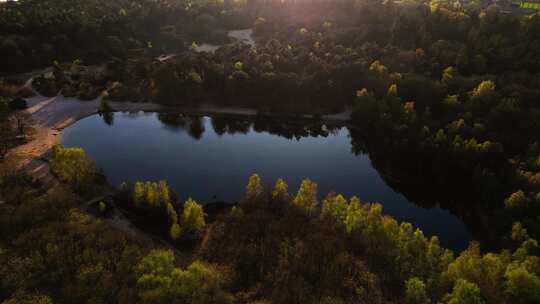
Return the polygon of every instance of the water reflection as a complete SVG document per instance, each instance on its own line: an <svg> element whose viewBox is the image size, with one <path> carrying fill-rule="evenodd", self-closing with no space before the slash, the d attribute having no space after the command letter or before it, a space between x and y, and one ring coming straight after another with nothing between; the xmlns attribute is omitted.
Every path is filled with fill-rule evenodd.
<svg viewBox="0 0 540 304"><path fill-rule="evenodd" d="M220 136L225 135L223 134L228 134L232 135L238 133L243 134L247 134L251 127L251 122L243 120L234 119L223 116L217 116L211 118L211 122L214 132Z"/></svg>
<svg viewBox="0 0 540 304"><path fill-rule="evenodd" d="M98 114L103 118L103 120L107 125L112 126L114 123L114 112L104 112L106 113L102 113Z"/></svg>
<svg viewBox="0 0 540 304"><path fill-rule="evenodd" d="M197 140L201 139L205 131L205 129L202 116L187 116L182 114L166 113L159 113L157 117L163 124L168 130L175 131L186 131L193 138Z"/></svg>
<svg viewBox="0 0 540 304"><path fill-rule="evenodd" d="M316 120L305 120L300 122L280 121L263 117L257 117L252 120L239 119L234 117L224 116L217 116L208 118L214 133L220 136L239 134L247 134L251 131L258 133L267 133L290 139L294 139L299 140L305 137L326 137L337 134L341 127L337 125L328 125ZM169 131L183 131L188 133L193 139L200 140L203 136L205 129L204 117L200 116L187 115L172 113L158 113L157 117Z"/></svg>

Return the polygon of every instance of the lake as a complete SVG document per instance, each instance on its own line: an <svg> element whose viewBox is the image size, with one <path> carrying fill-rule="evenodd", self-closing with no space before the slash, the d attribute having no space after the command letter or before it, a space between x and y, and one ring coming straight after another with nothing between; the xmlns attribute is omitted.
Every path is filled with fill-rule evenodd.
<svg viewBox="0 0 540 304"><path fill-rule="evenodd" d="M464 223L450 212L436 207L427 209L418 206L387 185L373 166L367 154L353 154L348 128L338 127L331 128L323 125L308 125L271 121L250 121L220 117L201 117L140 112L136 113L115 113L106 119L96 114L81 120L64 130L61 143L68 147L83 147L104 172L111 184L118 185L124 182L155 180L165 180L183 198L192 197L201 202L224 201L236 201L243 195L248 178L252 173L258 173L269 188L279 176L285 179L291 193L295 192L303 178L308 178L317 183L321 199L331 190L349 197L356 195L363 201L383 203L383 212L392 216L398 220L411 222L429 236L438 234L442 245L457 251L467 248L471 235Z"/></svg>

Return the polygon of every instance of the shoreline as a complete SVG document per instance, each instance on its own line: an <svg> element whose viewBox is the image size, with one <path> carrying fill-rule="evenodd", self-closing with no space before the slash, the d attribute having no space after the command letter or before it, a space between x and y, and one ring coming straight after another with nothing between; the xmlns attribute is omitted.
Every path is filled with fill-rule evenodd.
<svg viewBox="0 0 540 304"><path fill-rule="evenodd" d="M30 140L26 143L12 149L8 155L18 157L18 167L22 168L30 175L40 180L46 185L53 186L59 183L50 172L46 157L54 145L61 143L62 131L78 121L87 117L97 114L103 95L91 101L82 101L76 98L67 98L60 95L53 97L48 97L37 95L26 99L28 108L23 111L31 117L31 125L34 130ZM205 116L226 115L241 118L252 119L259 115L257 109L241 107L225 107L212 104L202 104L196 107L185 106L181 107L169 107L154 103L132 102L118 102L108 101L114 112L155 112ZM352 112L348 110L343 112L335 114L321 115L320 119L325 123L347 125ZM305 114L293 116L274 113L269 113L262 116L269 119L313 119L314 115Z"/></svg>

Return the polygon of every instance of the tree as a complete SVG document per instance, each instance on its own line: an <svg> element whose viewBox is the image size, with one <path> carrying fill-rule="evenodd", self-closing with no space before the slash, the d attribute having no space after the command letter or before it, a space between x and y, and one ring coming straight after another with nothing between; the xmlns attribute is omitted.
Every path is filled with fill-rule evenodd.
<svg viewBox="0 0 540 304"><path fill-rule="evenodd" d="M456 110L460 106L460 102L458 96L459 95L449 95L443 100L443 104L446 110Z"/></svg>
<svg viewBox="0 0 540 304"><path fill-rule="evenodd" d="M133 199L135 206L142 206L140 205L144 202L145 196L145 191L144 184L141 182L136 182L134 185L133 192L132 197L133 195Z"/></svg>
<svg viewBox="0 0 540 304"><path fill-rule="evenodd" d="M223 278L215 268L209 265L196 261L189 265L186 270L175 267L174 260L174 255L172 251L158 250L154 250L150 254L143 258L136 268L138 293L142 303L155 304L161 304L176 303L180 304L187 303L213 304L230 303L232 298L221 289Z"/></svg>
<svg viewBox="0 0 540 304"><path fill-rule="evenodd" d="M445 144L448 140L447 136L444 131L443 129L439 129L436 134L434 140L434 144L435 142L438 146L439 145Z"/></svg>
<svg viewBox="0 0 540 304"><path fill-rule="evenodd" d="M154 250L140 261L136 267L135 271L138 276L137 282L137 286L141 300L145 303L149 303L164 304L168 298L168 293L172 280L171 275L175 268L174 263L174 255L172 251L158 250Z"/></svg>
<svg viewBox="0 0 540 304"><path fill-rule="evenodd" d="M515 222L512 227L512 232L511 237L513 241L521 243L529 239L529 235L528 235L527 231L520 222Z"/></svg>
<svg viewBox="0 0 540 304"><path fill-rule="evenodd" d="M443 81L441 82L447 86L451 86L450 85L454 79L457 73L456 69L450 66L451 67L447 67L443 72L441 81Z"/></svg>
<svg viewBox="0 0 540 304"><path fill-rule="evenodd" d="M178 223L173 223L171 226L169 236L170 234L171 239L176 240L177 240L181 237L182 233L180 226Z"/></svg>
<svg viewBox="0 0 540 304"><path fill-rule="evenodd" d="M340 224L344 224L346 219L348 206L347 201L341 194L337 195L330 195L323 201L322 212L322 216L327 216L333 219Z"/></svg>
<svg viewBox="0 0 540 304"><path fill-rule="evenodd" d="M492 80L487 80L481 82L471 93L471 99L470 97L469 107L474 111L478 111L478 112L486 110L491 106L492 106L496 99L495 84Z"/></svg>
<svg viewBox="0 0 540 304"><path fill-rule="evenodd" d="M205 222L204 213L202 206L191 198L190 198L185 202L180 224L182 229L182 234L186 235L186 237L193 238L198 238L200 235L206 224Z"/></svg>
<svg viewBox="0 0 540 304"><path fill-rule="evenodd" d="M247 187L246 188L246 199L250 200L254 200L259 198L263 195L264 189L261 182L261 179L258 174L254 174L250 176Z"/></svg>
<svg viewBox="0 0 540 304"><path fill-rule="evenodd" d="M36 294L28 295L25 294L21 295L17 295L16 297L8 299L3 301L2 304L54 304L53 300L49 297L45 295Z"/></svg>
<svg viewBox="0 0 540 304"><path fill-rule="evenodd" d="M362 206L359 198L355 196L350 199L350 202L347 209L347 214L345 220L345 224L347 232L349 233L357 229L360 224L362 220Z"/></svg>
<svg viewBox="0 0 540 304"><path fill-rule="evenodd" d="M388 77L389 72L387 67L383 65L380 61L376 60L370 65L369 70L371 72L380 77L384 79Z"/></svg>
<svg viewBox="0 0 540 304"><path fill-rule="evenodd" d="M50 166L53 173L61 180L70 184L78 191L82 191L92 185L96 178L97 170L94 163L86 154L82 148L65 148L60 145L55 145L52 150L52 155L50 159Z"/></svg>
<svg viewBox="0 0 540 304"><path fill-rule="evenodd" d="M530 303L540 303L540 278L535 274L528 271L525 266L520 266L516 267L510 266L506 272L505 277L507 281L506 286L506 292L509 297L509 303L523 304Z"/></svg>
<svg viewBox="0 0 540 304"><path fill-rule="evenodd" d="M398 91L397 86L396 84L392 84L388 89L387 94L388 97L398 97Z"/></svg>
<svg viewBox="0 0 540 304"><path fill-rule="evenodd" d="M165 209L169 215L169 206L168 206L171 202L171 192L168 185L166 181L152 182L149 181L145 182L136 182L133 187L132 192L132 196L135 206L140 207L149 207L155 211Z"/></svg>
<svg viewBox="0 0 540 304"><path fill-rule="evenodd" d="M476 284L467 281L463 279L459 279L454 286L452 293L446 296L444 303L449 304L484 304L485 302L482 297L480 290Z"/></svg>
<svg viewBox="0 0 540 304"><path fill-rule="evenodd" d="M162 180L158 182L158 196L160 203L164 206L166 206L171 201L170 196L169 186L168 186L167 182Z"/></svg>
<svg viewBox="0 0 540 304"><path fill-rule="evenodd" d="M176 211L174 207L171 203L167 203L166 206L166 212L169 219L169 223L175 224L173 223L178 223L178 216Z"/></svg>
<svg viewBox="0 0 540 304"><path fill-rule="evenodd" d="M415 108L415 103L413 102L406 102L403 106L403 118L406 123L412 124L416 122L417 116Z"/></svg>
<svg viewBox="0 0 540 304"><path fill-rule="evenodd" d="M431 302L431 301L427 295L426 291L426 287L423 281L416 277L414 277L406 281L405 286L406 287L405 294L405 302L408 304L427 304Z"/></svg>
<svg viewBox="0 0 540 304"><path fill-rule="evenodd" d="M495 91L495 84L494 82L490 80L485 80L487 81L482 81L473 91L472 93L473 97L480 97L487 96L491 94Z"/></svg>
<svg viewBox="0 0 540 304"><path fill-rule="evenodd" d="M151 207L153 209L157 209L155 208L160 206L158 204L159 202L158 200L157 183L148 181L144 184L144 200L147 206Z"/></svg>
<svg viewBox="0 0 540 304"><path fill-rule="evenodd" d="M279 178L278 178L272 192L272 199L276 201L288 201L290 197L289 193L288 192L288 187L286 183L283 179Z"/></svg>
<svg viewBox="0 0 540 304"><path fill-rule="evenodd" d="M299 207L310 213L314 211L318 204L317 195L317 185L308 179L304 179L301 184L296 196L294 200L294 204Z"/></svg>
<svg viewBox="0 0 540 304"><path fill-rule="evenodd" d="M518 190L510 195L504 202L506 207L509 208L516 208L525 207L528 203L528 199L524 192L522 190Z"/></svg>
<svg viewBox="0 0 540 304"><path fill-rule="evenodd" d="M113 110L108 101L104 98L102 98L100 103L99 112L99 113L103 114L107 114L113 111Z"/></svg>

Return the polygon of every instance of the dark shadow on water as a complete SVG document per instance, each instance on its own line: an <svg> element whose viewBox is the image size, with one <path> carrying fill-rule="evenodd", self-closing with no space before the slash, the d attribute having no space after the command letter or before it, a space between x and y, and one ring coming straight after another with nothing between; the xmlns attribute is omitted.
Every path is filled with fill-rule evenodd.
<svg viewBox="0 0 540 304"><path fill-rule="evenodd" d="M114 112L107 112L99 114L103 119L103 120L107 125L112 126L114 125Z"/></svg>
<svg viewBox="0 0 540 304"><path fill-rule="evenodd" d="M164 127L170 131L177 132L182 131L186 132L193 138L197 140L201 139L205 131L205 127L203 121L203 117L199 116L187 116L182 114L172 113L158 113L157 116L158 120L163 123Z"/></svg>

